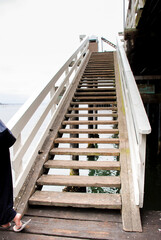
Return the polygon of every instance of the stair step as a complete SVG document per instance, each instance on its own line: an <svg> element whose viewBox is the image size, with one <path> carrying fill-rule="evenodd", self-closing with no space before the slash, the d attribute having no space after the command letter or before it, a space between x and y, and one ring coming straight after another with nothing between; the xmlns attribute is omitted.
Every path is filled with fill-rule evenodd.
<svg viewBox="0 0 161 240"><path fill-rule="evenodd" d="M73 99L78 100L103 100L101 99L106 100L104 99L110 100L108 99L112 100L110 99L116 100L116 96L86 96L82 97L74 96Z"/></svg>
<svg viewBox="0 0 161 240"><path fill-rule="evenodd" d="M105 101L97 102L99 101L95 102L91 102L87 101L89 102L75 101L77 102L72 102L69 104L74 105L85 105L83 104L88 105L102 105L115 104L116 106L117 102L115 101Z"/></svg>
<svg viewBox="0 0 161 240"><path fill-rule="evenodd" d="M87 111L94 110L110 110L117 111L117 107L69 107L69 111L78 110L89 110Z"/></svg>
<svg viewBox="0 0 161 240"><path fill-rule="evenodd" d="M82 193L74 192L76 193L68 192L56 192L40 191L36 191L29 200L29 204L34 205L56 206L74 207L91 208L115 209L121 209L121 198L120 194L112 194L100 193L102 194L96 193Z"/></svg>
<svg viewBox="0 0 161 240"><path fill-rule="evenodd" d="M115 86L114 82L113 84L108 83L110 84L107 83L106 85L105 83L101 84L91 82L90 84L85 84L87 83L84 82L80 83L78 87L81 88L88 87L86 88L93 87L99 87L97 88L104 87L113 87L111 86L115 87Z"/></svg>
<svg viewBox="0 0 161 240"><path fill-rule="evenodd" d="M86 121L80 120L76 121L64 121L63 120L62 125L112 125L110 124L115 125L119 124L118 123L118 121L113 120L109 121L111 120L103 120L105 121L101 120L95 120L97 121L91 120L92 121L88 120Z"/></svg>
<svg viewBox="0 0 161 240"><path fill-rule="evenodd" d="M110 96L108 95L112 96L117 94L116 93L115 91L111 92L106 91L108 92L103 92L99 91L101 92L94 91L96 92L92 91L90 92L77 92L73 95L77 96L81 96L85 95L86 96L90 95L95 96L99 95L100 96L108 96L106 95Z"/></svg>
<svg viewBox="0 0 161 240"><path fill-rule="evenodd" d="M48 160L44 165L44 167L48 169L50 168L54 168L71 169L92 169L97 170L95 169L104 170L120 170L120 163L117 161L86 161L62 160Z"/></svg>
<svg viewBox="0 0 161 240"><path fill-rule="evenodd" d="M120 152L119 149L117 149L111 148L113 149L108 148L104 149L92 148L53 148L52 150L51 148L50 154L53 155L79 155L96 156L119 156Z"/></svg>
<svg viewBox="0 0 161 240"><path fill-rule="evenodd" d="M121 183L120 182L120 177L112 176L86 176L68 175L42 175L37 181L37 185L44 185L63 186L69 186L88 187L113 187L120 188Z"/></svg>
<svg viewBox="0 0 161 240"><path fill-rule="evenodd" d="M119 143L119 139L117 138L57 138L53 141L56 143L89 143L87 144L91 143L89 144L96 143L102 143L113 144L117 144Z"/></svg>
<svg viewBox="0 0 161 240"><path fill-rule="evenodd" d="M61 129L60 128L59 133L63 133L76 134L80 134L84 133L89 134L118 134L119 132L119 130L117 129Z"/></svg>
<svg viewBox="0 0 161 240"><path fill-rule="evenodd" d="M110 78L108 77L114 78L115 77L114 74L104 73L106 74L102 73L104 74L98 73L99 74L93 73L95 74L91 73L87 73L83 74L83 77L88 78L88 77L93 78L101 77L104 78Z"/></svg>
<svg viewBox="0 0 161 240"><path fill-rule="evenodd" d="M77 88L77 93L80 92L91 92L89 91L93 92L96 91L94 92L108 91L113 91L117 89L114 87L110 88L112 87L102 88L95 88L91 87L93 88Z"/></svg>
<svg viewBox="0 0 161 240"><path fill-rule="evenodd" d="M102 79L102 77L99 81L99 79L91 79L87 78L89 79L84 79L79 82L79 83L83 84L87 83L90 84L95 84L93 83L97 84L101 83L106 84L115 84L115 80L113 79L108 79L110 80L106 79Z"/></svg>
<svg viewBox="0 0 161 240"><path fill-rule="evenodd" d="M114 113L109 114L105 114L101 113L95 114L91 113L93 114L67 114L64 116L72 118L73 117L118 117L118 114Z"/></svg>

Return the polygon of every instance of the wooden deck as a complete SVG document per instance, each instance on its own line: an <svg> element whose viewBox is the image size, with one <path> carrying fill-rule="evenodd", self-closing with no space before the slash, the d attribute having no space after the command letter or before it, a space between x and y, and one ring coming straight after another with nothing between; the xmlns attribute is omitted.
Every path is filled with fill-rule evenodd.
<svg viewBox="0 0 161 240"><path fill-rule="evenodd" d="M38 155L26 181L15 203L15 209L24 215L24 220L32 217L32 222L24 232L24 239L122 239L153 239L151 238L145 238L150 236L143 221L143 234L135 233L126 233L122 230L129 232L142 232L139 207L135 204L133 188L131 164L130 159L125 113L122 98L118 67L115 54L109 53L101 54L94 54L92 58L88 59L74 83L59 113L56 117L52 127L46 140ZM68 169L89 169L114 170L118 171L119 176L84 176L60 175L48 174L49 169L53 168ZM70 192L55 192L48 190L42 190L43 185L78 187L85 188L89 186L100 187L114 187L122 190L111 194L107 193ZM109 156L112 158L105 161L83 161L78 157L82 156L91 157L91 156L100 157ZM99 69L101 64L105 70L108 66L112 67L113 71L98 72L98 74L89 69L92 63L92 70L96 62ZM90 82L99 84L104 83L113 84L113 88L106 86L106 93L104 88L91 88ZM6 239L15 236L21 236L9 231L0 231ZM92 148L90 144L98 143L106 144L106 148ZM114 134L114 138L106 137L102 137L102 134ZM86 148L78 146L83 143L88 144ZM78 137L82 134L88 134L88 137L82 137ZM106 118L106 121L98 119L99 116ZM63 143L68 145L66 147L58 146ZM112 124L113 128L105 127ZM69 155L72 160L66 160ZM155 232L158 237L159 230ZM82 121L82 117L88 118ZM60 156L59 160L54 156ZM85 82L86 88L82 87ZM68 133L69 137L63 136ZM88 105L85 108L83 104ZM113 119L107 119L109 116ZM88 68L88 72L84 70ZM97 127L101 124L101 128ZM109 146L112 142L113 146Z"/></svg>
<svg viewBox="0 0 161 240"><path fill-rule="evenodd" d="M141 215L143 228L143 233L129 232L124 232L122 229L122 221L121 217L120 212L116 210L96 209L88 209L51 207L40 207L32 208L30 207L23 218L23 220L27 220L31 218L32 221L27 228L20 233L16 233L12 231L12 229L4 231L0 229L0 240L23 240L67 240L82 239L93 240L91 239L100 240L123 240L127 239L134 240L132 239L145 240L161 240L161 212L157 211L143 211Z"/></svg>

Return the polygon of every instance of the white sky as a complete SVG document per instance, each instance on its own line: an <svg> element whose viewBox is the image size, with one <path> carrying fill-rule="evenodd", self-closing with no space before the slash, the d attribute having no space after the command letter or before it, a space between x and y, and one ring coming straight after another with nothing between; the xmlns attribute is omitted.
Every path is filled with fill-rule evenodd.
<svg viewBox="0 0 161 240"><path fill-rule="evenodd" d="M123 30L123 0L0 0L0 86L0 102L6 102L11 103L24 102L33 92L40 85L44 84L50 80L73 52L79 44L79 35L81 34L102 36L115 43L117 33ZM104 44L104 50L113 50L105 42Z"/></svg>

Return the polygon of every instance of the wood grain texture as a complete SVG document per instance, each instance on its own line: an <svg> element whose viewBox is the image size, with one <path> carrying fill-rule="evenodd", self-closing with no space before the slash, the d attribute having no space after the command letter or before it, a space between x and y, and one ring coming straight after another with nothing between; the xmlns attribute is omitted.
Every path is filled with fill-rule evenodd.
<svg viewBox="0 0 161 240"><path fill-rule="evenodd" d="M63 175L43 175L37 180L37 184L40 185L46 185L65 186L71 186L88 187L113 187L120 188L120 177L112 176L87 176Z"/></svg>
<svg viewBox="0 0 161 240"><path fill-rule="evenodd" d="M56 168L73 169L93 169L110 170L120 170L120 163L117 161L85 161L63 160L48 160L44 165L45 168Z"/></svg>
<svg viewBox="0 0 161 240"><path fill-rule="evenodd" d="M81 155L94 156L92 155L98 156L102 155L103 156L119 156L120 152L119 149L113 149L115 148L111 149L108 148L104 149L100 149L94 148L96 149L88 148L53 148L52 150L51 148L50 154L53 155Z"/></svg>
<svg viewBox="0 0 161 240"><path fill-rule="evenodd" d="M119 194L106 194L84 193L58 192L60 193L54 192L38 191L37 190L29 200L30 204L44 205L53 206L68 206L86 208L91 208L89 207L96 208L119 209L121 208L121 199Z"/></svg>

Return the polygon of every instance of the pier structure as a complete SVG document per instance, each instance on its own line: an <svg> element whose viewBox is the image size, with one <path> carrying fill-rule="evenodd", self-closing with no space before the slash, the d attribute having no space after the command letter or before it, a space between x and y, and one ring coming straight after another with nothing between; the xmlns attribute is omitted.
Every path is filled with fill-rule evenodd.
<svg viewBox="0 0 161 240"><path fill-rule="evenodd" d="M0 230L0 236L7 239L19 238L30 239L57 239L160 239L160 224L161 212L146 211L142 210L144 203L144 192L146 157L146 138L151 132L151 127L143 103L143 96L139 91L134 70L131 66L128 53L130 48L127 48L129 36L134 36L132 31L125 29L124 43L120 42L120 37L117 38L117 44L113 46L115 50L108 52L98 52L98 38L82 36L80 45L77 49L50 81L32 96L9 122L8 126L18 140L13 147L13 156L12 161L14 180L14 187L15 209L24 215L24 219L32 218L32 222L21 235L10 231ZM149 1L129 1L129 11L135 3L135 9L142 8L141 14L135 15L135 25L137 18L141 19ZM131 22L126 23L134 29L134 19L131 18ZM25 132L30 126L30 132ZM109 44L113 44L105 38Z"/></svg>

